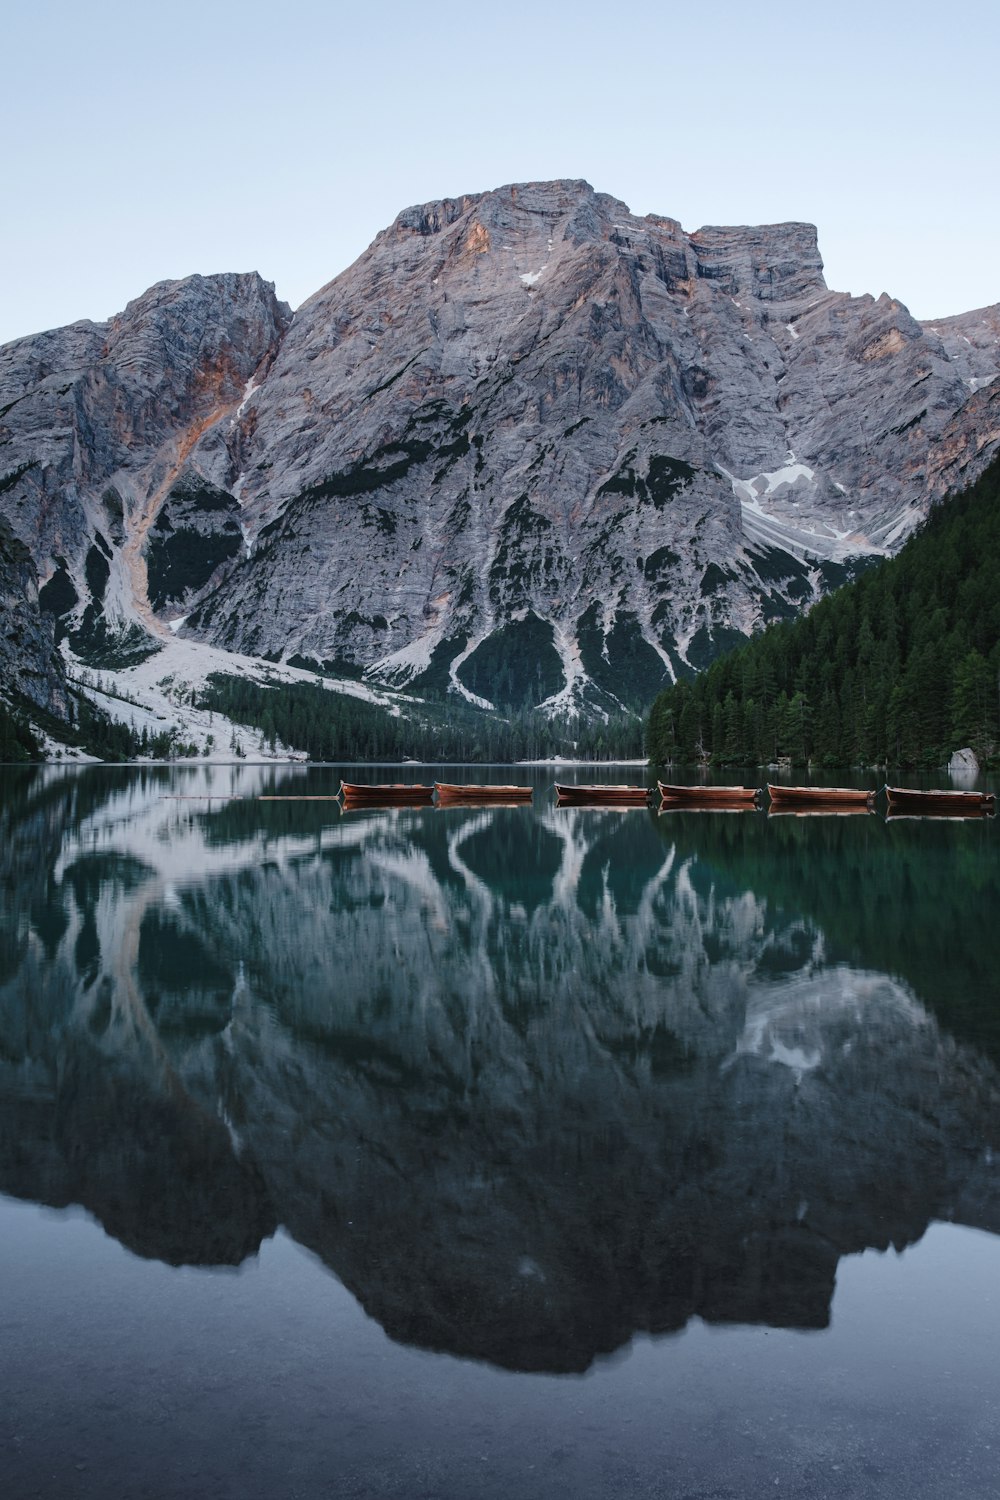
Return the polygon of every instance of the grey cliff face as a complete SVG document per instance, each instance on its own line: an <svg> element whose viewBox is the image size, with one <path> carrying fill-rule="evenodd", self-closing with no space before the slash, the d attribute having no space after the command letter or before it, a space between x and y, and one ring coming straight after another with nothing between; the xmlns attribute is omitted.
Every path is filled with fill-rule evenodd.
<svg viewBox="0 0 1000 1500"><path fill-rule="evenodd" d="M519 185L408 210L346 271L289 316L258 277L192 278L153 289L108 326L81 325L10 346L0 358L8 473L25 466L1 502L55 593L49 602L82 649L97 615L157 632L183 615L183 634L255 655L301 659L418 691L448 690L484 704L544 703L549 711L643 705L665 681L771 620L794 614L873 556L895 550L938 498L975 477L1000 447L1000 316L995 308L921 324L890 296L854 298L827 290L813 227L799 224L685 231L671 218L641 217L581 181Z"/></svg>
<svg viewBox="0 0 1000 1500"><path fill-rule="evenodd" d="M273 355L291 314L256 274L196 277L156 285L106 324L83 323L12 343L0 351L0 436L2 505L11 530L32 555L42 583L41 603L82 646L109 632L140 634L156 627L149 604L145 559L147 532L186 475L190 453L209 428L226 434L226 418L237 409L248 382Z"/></svg>
<svg viewBox="0 0 1000 1500"><path fill-rule="evenodd" d="M991 383L1000 372L1000 306L993 306L946 318L925 322L921 325L928 334L940 340L948 356L973 393Z"/></svg>
<svg viewBox="0 0 1000 1500"><path fill-rule="evenodd" d="M25 699L47 712L60 714L65 711L61 664L55 654L52 622L39 613L37 577L29 550L13 533L4 517L0 514L0 683L18 699Z"/></svg>

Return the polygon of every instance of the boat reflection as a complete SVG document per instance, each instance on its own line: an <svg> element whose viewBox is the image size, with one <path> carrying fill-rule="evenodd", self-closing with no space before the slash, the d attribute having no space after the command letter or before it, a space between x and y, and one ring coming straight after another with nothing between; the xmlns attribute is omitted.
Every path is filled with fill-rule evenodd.
<svg viewBox="0 0 1000 1500"><path fill-rule="evenodd" d="M980 822L996 817L993 806L983 806L971 808L953 807L942 807L917 810L897 810L890 806L885 815L886 822L935 820Z"/></svg>
<svg viewBox="0 0 1000 1500"><path fill-rule="evenodd" d="M683 802L662 802L657 811L660 816L691 812L700 813L753 813L762 811L761 804L739 800L729 801L725 799L715 799L714 801L701 803L695 801Z"/></svg>
<svg viewBox="0 0 1000 1500"><path fill-rule="evenodd" d="M841 806L835 803L829 803L810 807L770 806L767 811L767 816L772 819L786 817L798 818L865 817L874 816L875 810L874 805Z"/></svg>

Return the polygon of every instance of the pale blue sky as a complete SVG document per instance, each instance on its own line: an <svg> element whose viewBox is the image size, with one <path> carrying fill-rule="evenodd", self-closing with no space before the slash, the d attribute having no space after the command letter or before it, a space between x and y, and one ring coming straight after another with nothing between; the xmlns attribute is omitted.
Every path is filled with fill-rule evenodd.
<svg viewBox="0 0 1000 1500"><path fill-rule="evenodd" d="M467 0L434 3L193 0L9 0L3 11L4 86L0 96L4 221L0 242L0 341L83 317L104 319L157 280L195 272L258 269L294 307L350 263L402 207L533 178L583 177L642 212L670 214L686 227L802 219L817 223L828 284L839 290L898 295L918 317L943 316L1000 300L1000 181L996 111L1000 5L979 0L951 4L870 0L816 8L786 0L603 4L540 0L486 6Z"/></svg>

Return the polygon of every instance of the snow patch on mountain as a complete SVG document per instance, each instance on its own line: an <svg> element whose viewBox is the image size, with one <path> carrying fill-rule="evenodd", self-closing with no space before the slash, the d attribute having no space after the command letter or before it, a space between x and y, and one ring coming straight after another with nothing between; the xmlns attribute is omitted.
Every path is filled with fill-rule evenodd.
<svg viewBox="0 0 1000 1500"><path fill-rule="evenodd" d="M395 717L420 708L420 700L345 678L332 678L280 663L272 663L184 638L164 639L160 650L139 664L117 669L94 669L75 658L64 641L63 648L69 679L115 721L152 736L173 730L177 743L197 748L194 758L222 762L245 757L264 760L305 760L305 753L279 745L271 747L265 737L252 727L234 724L222 715L197 706L190 700L199 698L214 674L233 675L265 685L306 683L376 705Z"/></svg>
<svg viewBox="0 0 1000 1500"><path fill-rule="evenodd" d="M717 462L716 467L729 481L740 505L742 530L747 540L766 546L780 548L801 559L841 560L848 556L884 553L885 548L852 525L838 526L827 505L824 512L817 503L822 492L822 482L816 472L789 453L787 463L772 471L766 471L743 480ZM848 493L842 484L830 481L839 493Z"/></svg>

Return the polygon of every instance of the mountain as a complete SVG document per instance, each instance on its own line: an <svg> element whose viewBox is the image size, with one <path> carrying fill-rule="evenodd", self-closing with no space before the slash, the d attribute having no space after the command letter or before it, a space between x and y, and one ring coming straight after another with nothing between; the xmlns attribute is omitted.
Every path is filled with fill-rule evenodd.
<svg viewBox="0 0 1000 1500"><path fill-rule="evenodd" d="M696 679L671 686L654 699L647 728L647 747L653 762L712 760L737 764L762 764L783 755L796 764L941 766L959 746L972 748L981 761L990 762L1000 744L1000 606L995 585L1000 564L1000 460L996 460L968 489L937 510L899 552L821 602L806 617L780 624L720 659Z"/></svg>
<svg viewBox="0 0 1000 1500"><path fill-rule="evenodd" d="M516 185L406 210L354 264L292 314L256 274L195 277L154 287L107 324L80 323L0 350L0 507L38 571L41 601L78 657L116 667L175 637L425 695L449 690L479 705L597 713L648 703L659 688L770 621L795 614L872 557L895 551L937 498L973 479L1000 447L1000 311L996 308L921 324L898 301L828 291L812 226L710 227L689 235L671 218L640 216L581 181Z"/></svg>

